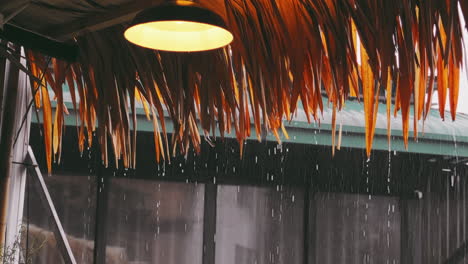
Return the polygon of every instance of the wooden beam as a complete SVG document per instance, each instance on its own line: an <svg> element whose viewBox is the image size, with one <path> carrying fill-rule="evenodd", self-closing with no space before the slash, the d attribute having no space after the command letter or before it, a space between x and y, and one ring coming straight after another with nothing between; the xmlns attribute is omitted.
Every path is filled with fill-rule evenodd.
<svg viewBox="0 0 468 264"><path fill-rule="evenodd" d="M87 32L97 31L111 26L132 20L137 13L142 10L164 2L164 0L143 0L139 1L131 1L130 3L103 11L92 13L87 16L66 24L55 25L47 29L42 33L44 34L58 40L67 40Z"/></svg>
<svg viewBox="0 0 468 264"><path fill-rule="evenodd" d="M78 55L78 49L77 45L59 42L49 38L30 31L22 28L18 26L10 24L5 24L3 30L0 30L0 38L25 47L26 48L34 50L53 57L71 62L75 62Z"/></svg>

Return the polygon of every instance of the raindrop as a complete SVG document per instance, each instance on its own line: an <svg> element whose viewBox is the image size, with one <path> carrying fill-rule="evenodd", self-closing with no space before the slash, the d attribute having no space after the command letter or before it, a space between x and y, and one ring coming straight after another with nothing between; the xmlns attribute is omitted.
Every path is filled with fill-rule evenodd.
<svg viewBox="0 0 468 264"><path fill-rule="evenodd" d="M413 191L415 192L418 198L418 199L422 199L423 197L423 193L421 191L417 190Z"/></svg>

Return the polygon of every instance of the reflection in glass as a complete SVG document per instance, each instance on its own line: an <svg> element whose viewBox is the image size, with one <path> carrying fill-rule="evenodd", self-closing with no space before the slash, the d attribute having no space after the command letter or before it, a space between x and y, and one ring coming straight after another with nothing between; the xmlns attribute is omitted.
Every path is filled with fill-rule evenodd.
<svg viewBox="0 0 468 264"><path fill-rule="evenodd" d="M265 264L270 263L298 264L303 262L303 190L282 186L275 188L265 188L241 186L219 186L217 200L216 250L216 263L228 264L249 263Z"/></svg>
<svg viewBox="0 0 468 264"><path fill-rule="evenodd" d="M315 199L310 203L316 203L311 206L316 208L315 219L311 219L311 223L315 222L315 236L310 237L314 246L315 258L311 255L309 263L339 264L358 263L400 263L400 212L398 199L393 197L351 194L335 193L315 193Z"/></svg>
<svg viewBox="0 0 468 264"><path fill-rule="evenodd" d="M93 263L94 238L96 183L95 176L75 175L64 173L44 177L44 179L62 225L77 263L84 264ZM22 233L23 257L32 263L37 264L64 263L61 252L58 247L54 234L53 221L49 216L48 210L44 206L39 198L39 193L32 180L32 175L27 180Z"/></svg>
<svg viewBox="0 0 468 264"><path fill-rule="evenodd" d="M204 190L204 185L198 184L174 183L119 178L111 180L109 195L107 218L107 234L106 263L138 263L193 264L202 263Z"/></svg>

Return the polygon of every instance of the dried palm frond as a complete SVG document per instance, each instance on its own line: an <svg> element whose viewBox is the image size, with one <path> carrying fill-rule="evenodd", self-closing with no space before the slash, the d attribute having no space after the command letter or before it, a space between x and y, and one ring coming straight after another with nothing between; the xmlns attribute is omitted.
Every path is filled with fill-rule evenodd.
<svg viewBox="0 0 468 264"><path fill-rule="evenodd" d="M99 141L103 160L107 165L107 144L111 143L116 161L121 159L126 167L135 167L136 103L141 103L148 118L153 119L156 160L169 157L177 152L185 153L191 144L198 152L201 140L200 131L207 137L219 131L221 136L233 130L240 144L251 135L250 124L252 118L259 141L263 131L269 130L280 140L279 132L284 131L283 120L292 118L300 101L309 121L318 120L323 109L322 96L326 96L333 109L333 125L348 96L362 94L365 113L367 154L370 155L378 108L380 90L386 92L387 114L390 119L392 99L395 98L395 112L401 110L405 146L408 142L410 107L414 109L414 136L417 137L417 123L428 114L435 82L438 87L440 114L444 119L445 96L448 92L451 117L455 118L458 95L458 85L463 53L461 17L468 18L468 1L452 0L440 1L308 0L273 1L267 0L215 0L207 3L208 7L224 16L235 38L231 46L224 49L199 53L172 53L149 50L132 45L123 38L124 26L118 26L82 36L75 41L80 49L79 61L69 64L54 59L52 68L47 69L46 78L57 99L57 111L53 120L47 89L41 89L36 98L36 107L43 107L46 150L48 157L60 153L64 108L61 88L65 81L69 84L73 105L77 109L79 120L79 146L82 151L87 137L90 145L94 131ZM44 63L44 56L28 51L29 65L35 75L40 76ZM166 137L165 111L175 125L172 140ZM392 84L396 86L396 94L392 96ZM390 121L388 130L390 141Z"/></svg>

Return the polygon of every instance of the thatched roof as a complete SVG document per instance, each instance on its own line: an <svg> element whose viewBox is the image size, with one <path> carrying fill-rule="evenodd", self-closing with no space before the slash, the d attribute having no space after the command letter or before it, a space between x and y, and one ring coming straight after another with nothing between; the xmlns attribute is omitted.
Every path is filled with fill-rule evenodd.
<svg viewBox="0 0 468 264"><path fill-rule="evenodd" d="M454 118L457 108L460 69L463 64L463 49L461 16L468 18L468 1L450 0L389 1L361 0L297 0L281 1L258 0L199 1L223 16L236 38L231 46L221 50L198 53L166 53L140 48L129 43L122 37L125 24L78 36L75 40L79 48L78 61L73 63L52 59L53 68L46 67L48 58L29 50L27 54L29 68L38 79L46 79L39 88L32 80L37 107L44 108L44 133L49 166L54 154L60 154L64 109L62 85L68 82L75 107L79 109L80 134L78 144L82 148L95 130L102 151L103 159L107 163L107 146L110 142L118 159L122 158L124 166L133 167L135 160L135 150L136 102L141 101L149 118L154 120L156 160L167 159L176 152L186 152L191 144L197 151L201 140L197 126L197 119L207 137L217 129L222 135L233 130L240 144L250 135L250 121L254 122L257 136L267 129L275 134L284 133L283 120L291 120L300 100L310 122L318 119L323 108L322 95L326 95L332 104L333 116L344 107L347 97L361 94L365 110L367 151L370 156L380 90L385 90L388 119L393 112L401 111L405 145L408 139L410 108L414 111L413 130L417 136L417 122L425 118L431 104L433 88L437 83L441 118ZM173 137L167 139L163 114L166 108L175 126ZM58 103L56 115L52 116L46 82L53 88ZM445 117L446 93L449 97L450 117ZM396 85L396 93L392 94L392 84Z"/></svg>

